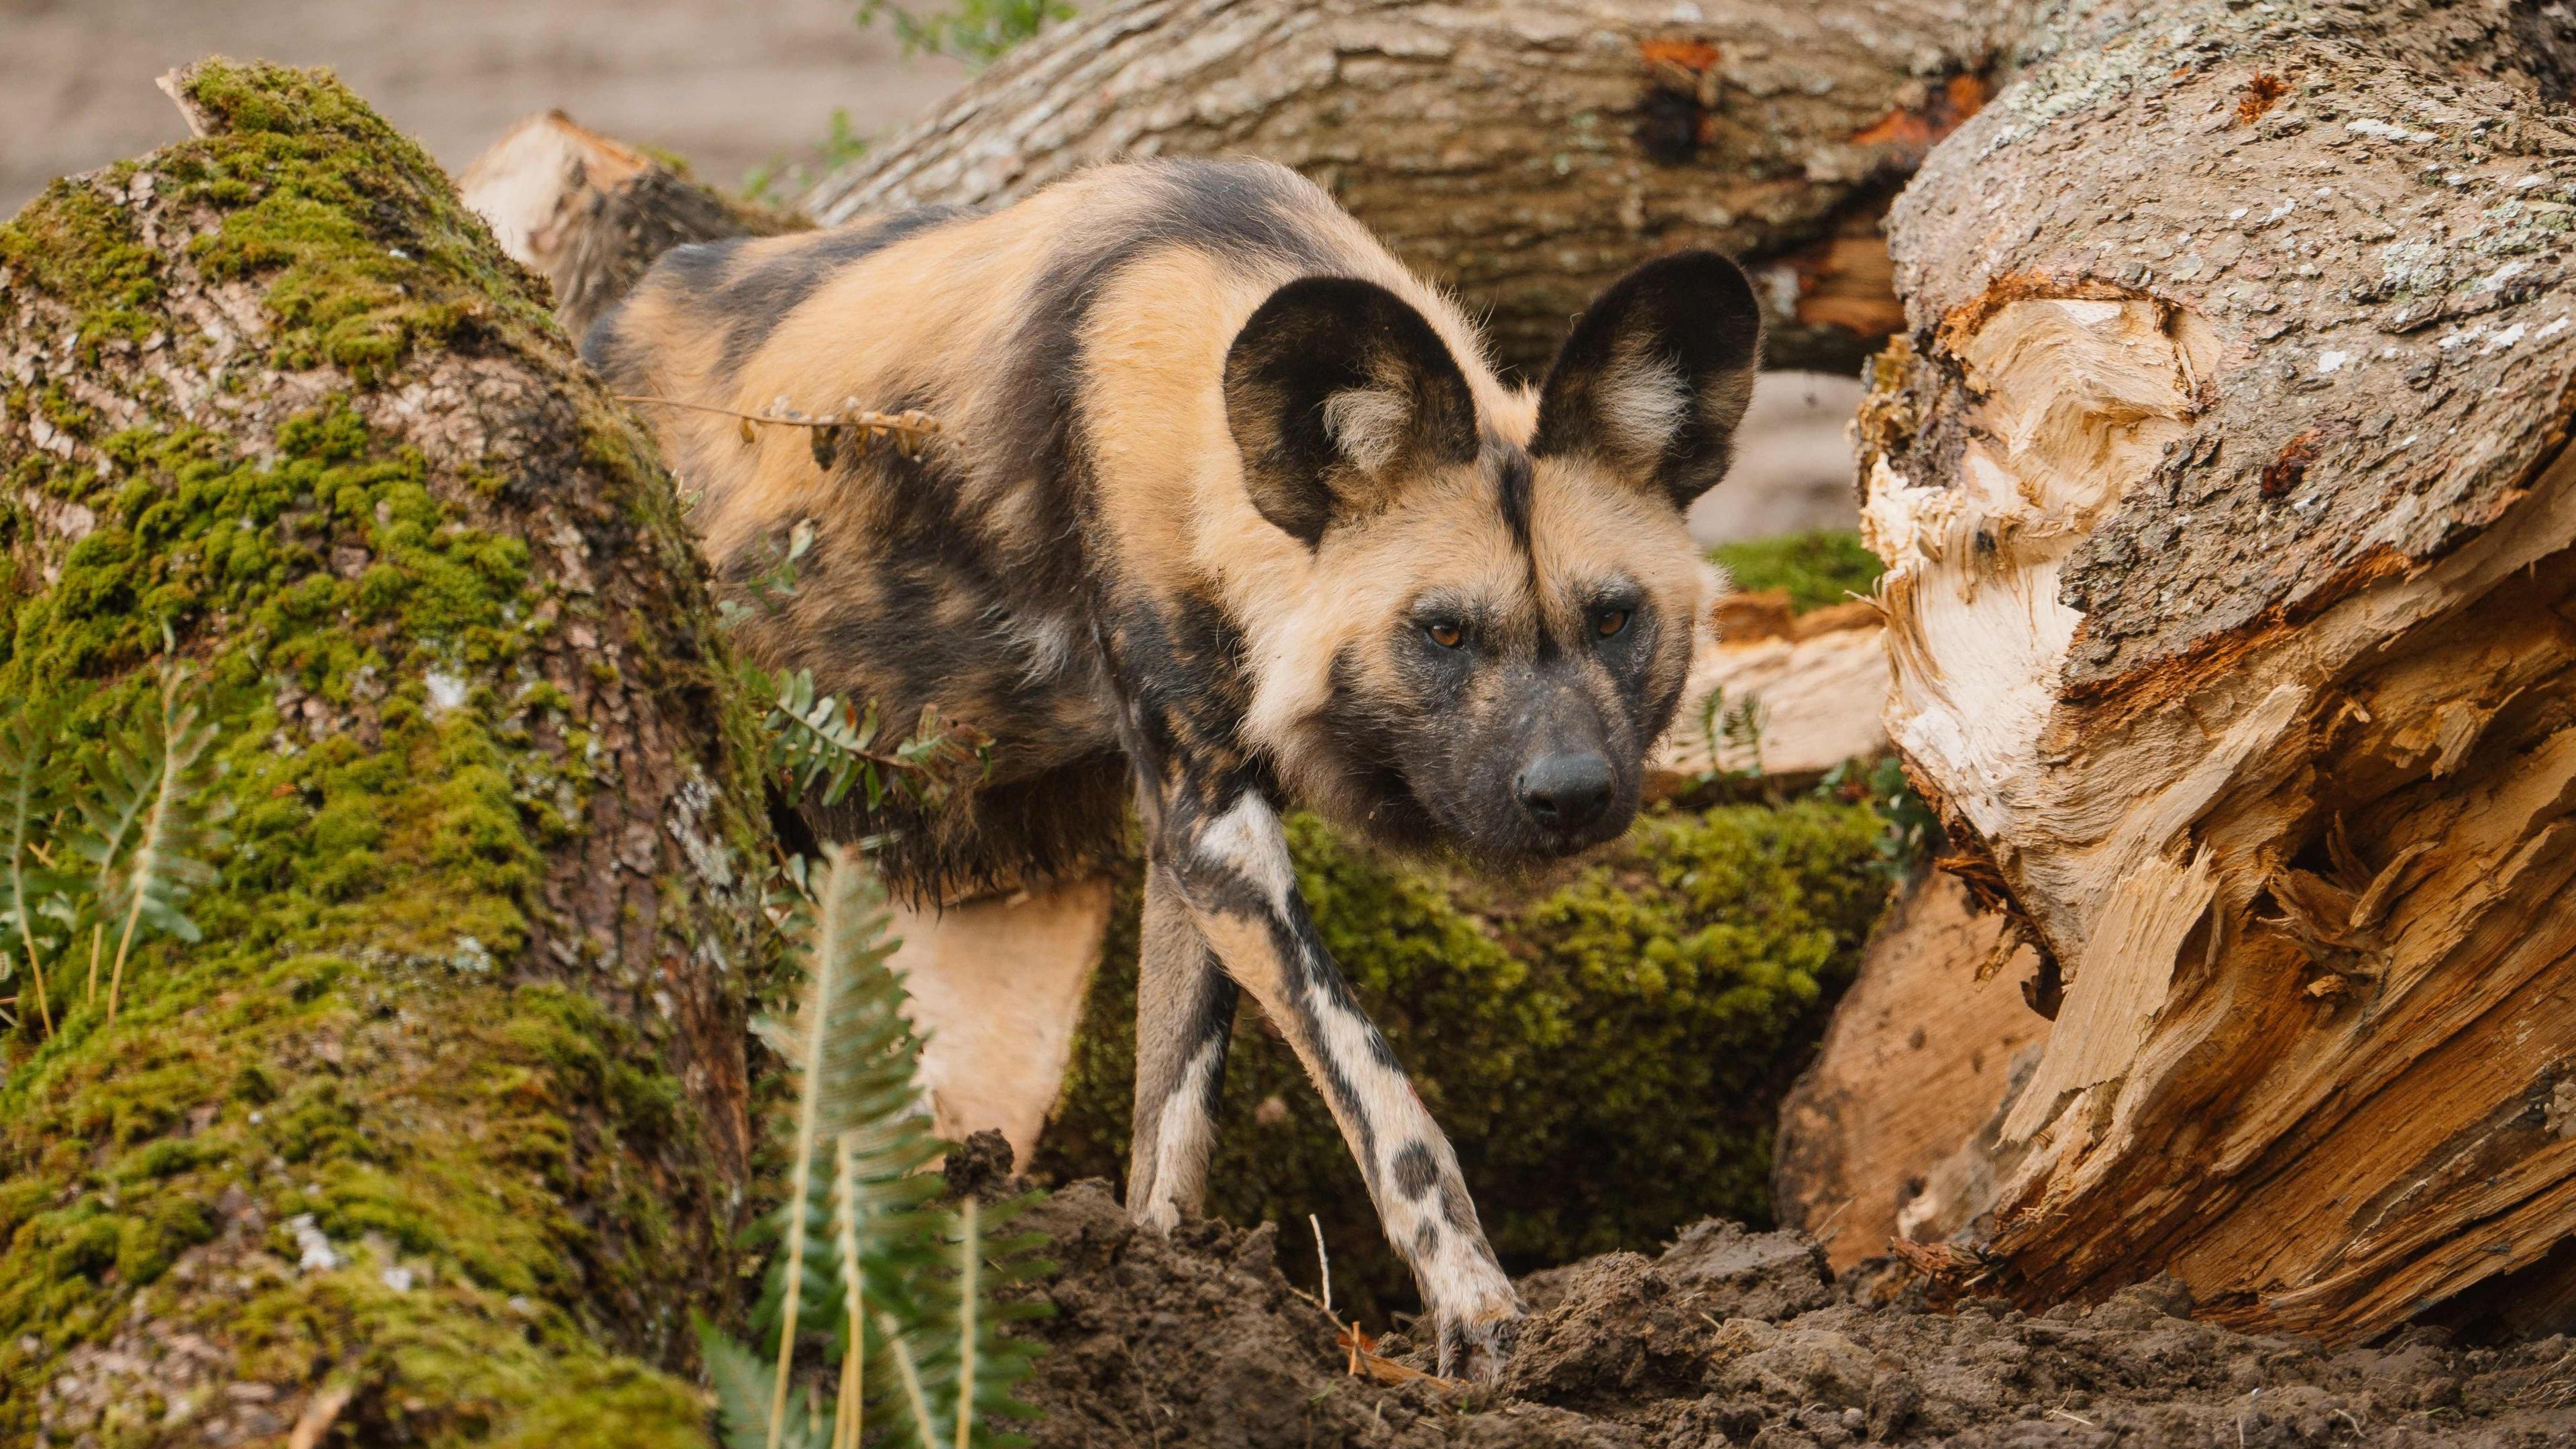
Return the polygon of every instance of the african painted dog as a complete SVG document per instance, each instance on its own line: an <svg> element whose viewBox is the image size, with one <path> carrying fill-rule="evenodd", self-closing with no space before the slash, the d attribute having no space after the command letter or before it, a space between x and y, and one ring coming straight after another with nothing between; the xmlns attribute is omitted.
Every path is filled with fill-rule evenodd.
<svg viewBox="0 0 2576 1449"><path fill-rule="evenodd" d="M1520 1308L1483 1235L1452 1150L1324 950L1292 877L1279 812L1302 805L1376 841L1500 863L1576 852L1622 833L1638 805L1642 755L1676 713L1706 585L1682 510L1724 473L1760 346L1757 306L1734 264L1702 251L1643 264L1596 300L1534 392L1499 382L1470 323L1304 178L1270 164L1161 162L1097 168L990 215L926 209L853 230L685 247L666 256L585 348L621 391L744 411L922 408L945 430L917 459L882 448L820 464L804 433L674 408L656 416L720 577L740 587L763 575L800 523L813 532L794 597L747 625L754 654L908 720L927 703L994 736L995 773L935 814L903 805L814 813L819 831L891 833L881 865L898 892L928 906L1073 880L1122 847L1132 797L1147 851L1130 1211L1163 1229L1200 1203L1237 990L1249 990L1317 1081L1434 1316L1443 1371L1488 1373L1508 1349ZM990 985L947 992L932 1021L1026 1008L1004 967Z"/></svg>

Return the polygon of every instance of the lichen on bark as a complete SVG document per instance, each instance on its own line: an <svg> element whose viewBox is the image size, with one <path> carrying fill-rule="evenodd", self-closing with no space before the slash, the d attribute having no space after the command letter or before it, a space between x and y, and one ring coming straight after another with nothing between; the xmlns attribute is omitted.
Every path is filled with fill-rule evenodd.
<svg viewBox="0 0 2576 1449"><path fill-rule="evenodd" d="M770 969L750 870L768 849L756 802L756 722L732 691L699 570L653 447L575 363L533 280L501 256L431 161L324 74L212 62L174 83L200 137L51 189L0 232L0 696L73 700L66 770L148 697L164 631L195 668L223 732L213 804L228 816L218 882L191 903L205 939L140 951L116 1023L59 969L53 1036L24 1021L0 1046L0 1441L121 1445L281 1435L300 1421L429 1443L700 1444L704 1408L688 1383L687 1311L726 1302L749 1159L742 1013Z"/></svg>

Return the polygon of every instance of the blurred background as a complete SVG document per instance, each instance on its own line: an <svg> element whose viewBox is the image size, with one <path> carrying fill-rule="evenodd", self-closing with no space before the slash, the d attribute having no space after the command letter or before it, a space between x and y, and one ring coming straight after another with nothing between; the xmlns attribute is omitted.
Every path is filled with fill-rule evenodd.
<svg viewBox="0 0 2576 1449"><path fill-rule="evenodd" d="M452 171L459 171L524 114L559 107L589 128L684 158L698 178L726 190L761 185L792 201L796 167L818 164L836 145L887 134L924 112L969 74L957 59L910 54L888 29L860 25L856 0L299 0L0 0L0 215L13 213L52 179L142 153L185 134L177 112L152 81L175 65L211 54L331 67L395 123L418 137ZM1808 373L1770 373L1759 388L1730 483L1703 499L1692 528L1707 543L1856 525L1846 425L1862 392L1856 380Z"/></svg>
<svg viewBox="0 0 2576 1449"><path fill-rule="evenodd" d="M933 55L907 58L890 32L858 25L851 0L141 0L0 0L0 212L13 212L55 176L90 169L183 136L178 114L151 82L173 66L213 53L333 68L384 115L422 140L451 171L461 169L524 113L558 106L600 132L681 155L708 181L731 188L763 164L813 157L841 109L858 135L888 131L918 114L966 76L961 63Z"/></svg>

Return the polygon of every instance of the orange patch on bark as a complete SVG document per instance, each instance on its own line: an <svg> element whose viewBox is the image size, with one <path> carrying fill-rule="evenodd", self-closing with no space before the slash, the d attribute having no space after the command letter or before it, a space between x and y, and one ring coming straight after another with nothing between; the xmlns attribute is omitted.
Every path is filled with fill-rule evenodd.
<svg viewBox="0 0 2576 1449"><path fill-rule="evenodd" d="M1985 79L1973 73L1964 73L1950 77L1939 94L1920 110L1892 109L1885 117L1851 136L1853 143L1861 145L1893 144L1904 147L1928 149L1982 109L1990 93Z"/></svg>
<svg viewBox="0 0 2576 1449"><path fill-rule="evenodd" d="M2260 490L2264 497L2278 498L2294 488L2303 480L2306 470L2318 454L2320 435L2316 429L2309 429L2296 435L2287 442L2261 475Z"/></svg>
<svg viewBox="0 0 2576 1449"><path fill-rule="evenodd" d="M1717 46L1704 41L1673 39L1644 40L1639 46L1640 54L1649 65L1669 65L1693 72L1702 72L1714 65L1719 57Z"/></svg>
<svg viewBox="0 0 2576 1449"><path fill-rule="evenodd" d="M2258 72L2244 85L2233 119L2237 125L2250 125L2257 121L2281 98L2287 94L2289 88L2284 78L2269 72Z"/></svg>

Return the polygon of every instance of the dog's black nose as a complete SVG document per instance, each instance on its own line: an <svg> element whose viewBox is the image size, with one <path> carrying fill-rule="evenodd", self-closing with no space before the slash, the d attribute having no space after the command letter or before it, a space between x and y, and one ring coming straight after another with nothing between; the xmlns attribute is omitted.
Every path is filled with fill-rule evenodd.
<svg viewBox="0 0 2576 1449"><path fill-rule="evenodd" d="M1608 762L1599 754L1584 752L1560 752L1542 756L1525 766L1515 783L1519 799L1530 816L1545 828L1562 831L1581 830L1599 821L1612 801L1613 779Z"/></svg>

